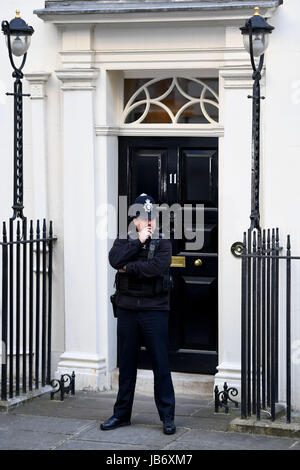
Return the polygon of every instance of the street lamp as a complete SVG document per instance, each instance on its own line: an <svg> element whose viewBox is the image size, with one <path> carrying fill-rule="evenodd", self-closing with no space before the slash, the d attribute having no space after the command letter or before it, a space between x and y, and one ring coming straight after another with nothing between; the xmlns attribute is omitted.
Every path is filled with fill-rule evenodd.
<svg viewBox="0 0 300 470"><path fill-rule="evenodd" d="M2 30L6 38L10 62L14 70L12 75L15 79L14 86L14 92L5 94L14 96L14 186L13 219L19 217L24 219L23 210L23 121L23 96L31 96L22 92L22 84L21 80L23 76L22 70L26 62L27 52L30 45L31 37L34 31L32 27L27 25L25 21L20 16L20 11L16 10L16 17L9 21L2 21ZM14 56L23 58L19 67L14 63Z"/></svg>
<svg viewBox="0 0 300 470"><path fill-rule="evenodd" d="M259 13L259 8L256 6L254 15L246 21L245 26L240 28L243 38L245 48L250 55L253 72L252 77L254 81L253 86L253 95L248 97L253 99L252 114L252 154L251 177L251 213L250 218L251 222L250 229L256 228L260 229L259 193L259 171L260 149L260 100L265 98L260 96L260 87L261 73L264 61L264 54L268 46L269 40L269 36L275 27L269 25ZM254 60L259 57L258 64Z"/></svg>

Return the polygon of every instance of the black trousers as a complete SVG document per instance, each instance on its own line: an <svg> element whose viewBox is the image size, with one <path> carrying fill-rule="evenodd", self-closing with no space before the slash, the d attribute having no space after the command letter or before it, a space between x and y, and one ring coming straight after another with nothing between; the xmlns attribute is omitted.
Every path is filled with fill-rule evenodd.
<svg viewBox="0 0 300 470"><path fill-rule="evenodd" d="M168 348L168 311L136 311L124 309L117 307L117 330L119 354L119 388L116 402L114 406L114 416L124 420L130 420L131 416L135 389L137 370L138 355L142 338L145 346L151 357L154 376L154 397L160 419L163 421L167 418L174 419L175 405L175 398L169 363Z"/></svg>

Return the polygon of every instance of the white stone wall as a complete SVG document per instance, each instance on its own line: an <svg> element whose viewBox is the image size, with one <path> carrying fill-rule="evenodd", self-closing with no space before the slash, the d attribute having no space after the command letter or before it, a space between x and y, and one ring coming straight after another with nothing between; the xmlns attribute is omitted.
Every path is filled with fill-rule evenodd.
<svg viewBox="0 0 300 470"><path fill-rule="evenodd" d="M286 245L285 238L288 232L291 236L292 251L295 255L300 256L300 224L298 214L300 198L299 183L300 161L300 141L299 137L300 121L300 31L299 27L300 3L296 0L289 0L276 12L270 23L276 28L272 35L269 48L267 52L266 95L264 121L264 131L261 188L262 186L262 214L263 222L268 226L278 226L281 230L282 240ZM292 344L293 348L292 365L292 381L293 401L300 409L300 260L294 260L292 268ZM284 326L281 322L280 334L284 341ZM281 278L284 279L284 272L281 272ZM283 376L280 384L284 386ZM281 298L281 305L285 299Z"/></svg>

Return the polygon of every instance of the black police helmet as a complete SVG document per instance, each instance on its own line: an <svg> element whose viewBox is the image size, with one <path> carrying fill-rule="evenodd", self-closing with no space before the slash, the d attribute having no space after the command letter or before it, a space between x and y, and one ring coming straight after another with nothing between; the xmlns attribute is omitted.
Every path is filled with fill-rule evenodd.
<svg viewBox="0 0 300 470"><path fill-rule="evenodd" d="M141 193L135 200L134 204L139 204L143 206L140 212L138 209L136 212L136 217L139 217L148 219L149 216L150 220L152 218L156 218L158 214L154 207L155 202L153 198L145 193Z"/></svg>

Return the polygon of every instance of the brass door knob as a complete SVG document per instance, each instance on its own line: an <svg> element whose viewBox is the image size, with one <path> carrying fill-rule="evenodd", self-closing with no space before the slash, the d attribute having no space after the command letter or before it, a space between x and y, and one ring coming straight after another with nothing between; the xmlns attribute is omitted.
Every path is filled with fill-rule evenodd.
<svg viewBox="0 0 300 470"><path fill-rule="evenodd" d="M203 263L201 259L198 259L194 261L194 265L197 266L201 266Z"/></svg>

